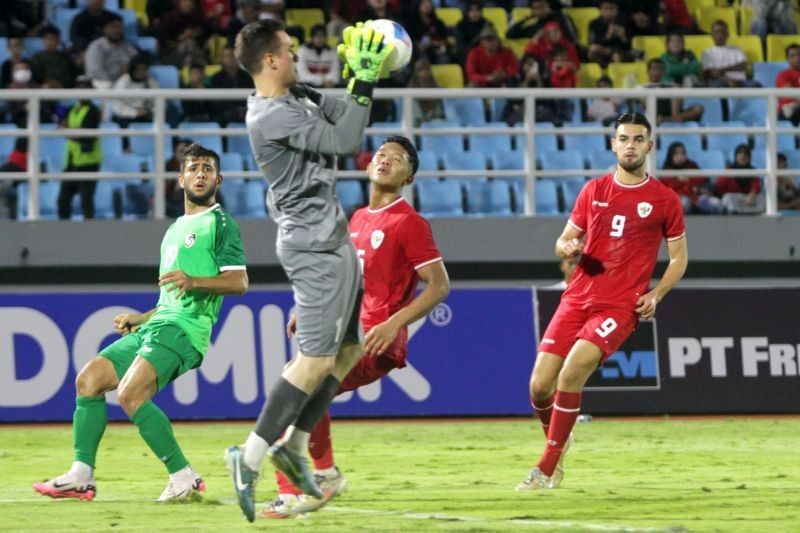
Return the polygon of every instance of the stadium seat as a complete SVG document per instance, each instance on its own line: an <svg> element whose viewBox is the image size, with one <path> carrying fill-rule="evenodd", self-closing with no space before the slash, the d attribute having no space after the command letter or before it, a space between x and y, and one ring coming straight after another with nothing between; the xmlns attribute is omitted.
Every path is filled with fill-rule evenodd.
<svg viewBox="0 0 800 533"><path fill-rule="evenodd" d="M579 43L584 46L588 46L588 34L590 22L600 16L600 12L598 8L594 7L569 7L564 9L564 12L573 20Z"/></svg>
<svg viewBox="0 0 800 533"><path fill-rule="evenodd" d="M584 162L583 153L576 150L564 150L562 151L552 151L543 153L541 157L542 165L542 170L575 170L577 174L569 177L576 177L581 179L585 178L580 171L584 169Z"/></svg>
<svg viewBox="0 0 800 533"><path fill-rule="evenodd" d="M595 88L598 79L603 75L602 68L598 63L582 63L577 73L577 82L576 86L579 88Z"/></svg>
<svg viewBox="0 0 800 533"><path fill-rule="evenodd" d="M782 61L764 62L753 64L753 79L761 83L762 87L776 87L775 83L777 75L788 67L786 61Z"/></svg>
<svg viewBox="0 0 800 533"><path fill-rule="evenodd" d="M28 58L31 59L39 52L44 50L44 45L42 37L23 37L23 55Z"/></svg>
<svg viewBox="0 0 800 533"><path fill-rule="evenodd" d="M220 134L212 135L198 135L193 133L193 130L219 128L221 126L216 122L182 122L178 125L178 129L182 130L182 134L189 137L195 142L199 143L205 148L213 150L219 154L223 152L222 138Z"/></svg>
<svg viewBox="0 0 800 533"><path fill-rule="evenodd" d="M605 150L597 150L590 153L589 160L589 168L593 169L612 170L616 168L617 162L616 158L613 152L603 149Z"/></svg>
<svg viewBox="0 0 800 533"><path fill-rule="evenodd" d="M349 218L355 210L363 206L367 203L362 185L360 181L356 179L343 179L336 182L336 193L341 205L347 216Z"/></svg>
<svg viewBox="0 0 800 533"><path fill-rule="evenodd" d="M433 151L423 151L421 150L417 153L419 161L419 171L434 171L439 170L439 166L438 157Z"/></svg>
<svg viewBox="0 0 800 533"><path fill-rule="evenodd" d="M0 39L0 63L4 62L10 58L10 53L8 49L8 38L3 36Z"/></svg>
<svg viewBox="0 0 800 533"><path fill-rule="evenodd" d="M777 150L784 153L793 152L796 148L796 138L794 134L790 133L777 133ZM754 136L754 149L762 149L766 148L767 140L767 136L763 134ZM794 128L791 122L782 120L777 122L777 128Z"/></svg>
<svg viewBox="0 0 800 533"><path fill-rule="evenodd" d="M41 158L46 158L53 168L48 167L49 172L58 172L62 170L64 166L66 153L66 137L39 137L39 153ZM40 130L56 130L55 124L40 124Z"/></svg>
<svg viewBox="0 0 800 533"><path fill-rule="evenodd" d="M242 191L246 180L241 178L229 178L223 180L221 187L221 202L226 209L235 217L244 211L242 205L243 195Z"/></svg>
<svg viewBox="0 0 800 533"><path fill-rule="evenodd" d="M536 215L549 216L561 214L559 207L557 184L557 179L540 179L536 179L535 192L535 209Z"/></svg>
<svg viewBox="0 0 800 533"><path fill-rule="evenodd" d="M764 61L764 55L762 43L759 37L754 35L740 35L738 36L731 36L728 40L728 44L732 46L738 46L743 50L751 64Z"/></svg>
<svg viewBox="0 0 800 533"><path fill-rule="evenodd" d="M565 150L574 150L579 152L581 156L581 160L587 159L593 151L606 149L606 139L605 135L601 133L593 134L572 134L566 133L570 130L565 128L562 136Z"/></svg>
<svg viewBox="0 0 800 533"><path fill-rule="evenodd" d="M702 150L702 139L700 134L687 134L669 133L662 128L662 132L660 132L658 137L660 144L660 148L665 150L674 142L682 142L684 145L688 153L694 153Z"/></svg>
<svg viewBox="0 0 800 533"><path fill-rule="evenodd" d="M563 194L564 204L564 212L569 214L572 210L578 195L586 183L586 179L566 179L561 181L561 189Z"/></svg>
<svg viewBox="0 0 800 533"><path fill-rule="evenodd" d="M535 134L535 151L537 159L540 159L542 154L546 152L558 150L558 146L557 135L553 133L539 133L538 130ZM525 135L514 135L515 150L525 152L527 139ZM537 122L535 128L555 128L554 124L550 122Z"/></svg>
<svg viewBox="0 0 800 533"><path fill-rule="evenodd" d="M101 172L110 172L125 173L129 175L124 179L128 181L137 180L141 180L140 175L147 166L144 157L131 154L122 154L112 158L104 158L101 167Z"/></svg>
<svg viewBox="0 0 800 533"><path fill-rule="evenodd" d="M792 151L788 151L783 154L787 157L787 167L791 169L800 169L800 150L794 150Z"/></svg>
<svg viewBox="0 0 800 533"><path fill-rule="evenodd" d="M440 87L445 88L464 88L464 74L460 64L436 64L431 66L432 72L435 80Z"/></svg>
<svg viewBox="0 0 800 533"><path fill-rule="evenodd" d="M169 65L154 65L149 68L150 75L158 82L160 88L169 89L176 89L180 87L179 78L179 72L176 67Z"/></svg>
<svg viewBox="0 0 800 533"><path fill-rule="evenodd" d="M511 17L510 15L511 24L514 24L524 19L532 14L532 11L528 5L523 6L513 7L511 11Z"/></svg>
<svg viewBox="0 0 800 533"><path fill-rule="evenodd" d="M747 135L743 133L728 134L720 133L710 133L706 135L706 145L708 150L719 150L726 152L730 147L734 147L740 144L747 144L748 140ZM746 123L739 121L730 121L725 124L730 127L744 127Z"/></svg>
<svg viewBox="0 0 800 533"><path fill-rule="evenodd" d="M521 38L517 39L506 39L502 42L505 46L511 49L517 59L521 59L524 55L525 48L526 48L529 42L529 38Z"/></svg>
<svg viewBox="0 0 800 533"><path fill-rule="evenodd" d="M696 163L702 169L725 169L725 158L721 150L714 149L711 149L688 154L688 157ZM715 179L716 176L712 176L711 179Z"/></svg>
<svg viewBox="0 0 800 533"><path fill-rule="evenodd" d="M248 135L246 133L246 127L245 123L237 122L231 122L226 125L226 128L230 130L234 129L237 130L242 130L243 135L230 135L226 136L227 140L227 152L235 152L241 154L242 156L246 156L251 153L251 148Z"/></svg>
<svg viewBox="0 0 800 533"><path fill-rule="evenodd" d="M666 51L666 37L658 35L654 35L652 36L635 36L632 40L632 47L637 50L644 52L644 58L649 61L651 59L660 58Z"/></svg>
<svg viewBox="0 0 800 533"><path fill-rule="evenodd" d="M468 137L469 150L477 150L485 154L490 154L498 151L511 150L511 134L470 134ZM475 127L484 127L507 128L508 126L503 122L491 122L486 124L474 123L469 123L468 126Z"/></svg>
<svg viewBox="0 0 800 533"><path fill-rule="evenodd" d="M419 203L420 213L424 216L430 217L443 216L460 216L464 214L461 188L458 182L451 180L441 180L425 178L416 180L416 186Z"/></svg>
<svg viewBox="0 0 800 533"><path fill-rule="evenodd" d="M95 219L112 219L116 218L115 205L115 197L121 197L124 183L118 180L106 179L102 179L98 181L95 191L94 197Z"/></svg>
<svg viewBox="0 0 800 533"><path fill-rule="evenodd" d="M236 152L220 153L220 173L233 172L242 172L244 169L243 159L242 155Z"/></svg>
<svg viewBox="0 0 800 533"><path fill-rule="evenodd" d="M82 10L78 8L69 8L61 7L56 10L52 21L55 26L59 29L62 42L67 46L70 42L70 31L73 19Z"/></svg>
<svg viewBox="0 0 800 533"><path fill-rule="evenodd" d="M466 185L468 212L475 215L508 216L512 216L511 194L509 186L507 182L499 180L474 179L469 181Z"/></svg>
<svg viewBox="0 0 800 533"><path fill-rule="evenodd" d="M753 18L753 14L751 6L739 6L739 34L743 36L751 35L750 29L752 22Z"/></svg>
<svg viewBox="0 0 800 533"><path fill-rule="evenodd" d="M690 50L695 54L698 61L702 62L703 51L715 45L710 35L684 35L685 49Z"/></svg>
<svg viewBox="0 0 800 533"><path fill-rule="evenodd" d="M506 151L497 151L491 154L490 159L492 163L492 168L496 170L517 170L524 171L525 165L525 152L521 150L512 151L508 150Z"/></svg>
<svg viewBox="0 0 800 533"><path fill-rule="evenodd" d="M0 161L6 161L11 152L13 151L16 140L16 136L0 136ZM5 123L7 124L0 124L0 130L9 131L9 130L14 131L20 129L14 124Z"/></svg>
<svg viewBox="0 0 800 533"><path fill-rule="evenodd" d="M485 7L482 9L483 17L492 23L501 40L505 38L507 28L508 14L504 8L500 7Z"/></svg>
<svg viewBox="0 0 800 533"><path fill-rule="evenodd" d="M766 152L763 150L754 150L751 154L751 164L756 168L766 168ZM734 157L734 152L735 151L731 150L730 155L730 160L732 161ZM763 187L763 180L762 182L762 189Z"/></svg>
<svg viewBox="0 0 800 533"><path fill-rule="evenodd" d="M464 149L462 136L457 134L435 135L422 134L420 137L420 149L425 150L431 150L437 153L442 154L449 151L456 151ZM446 121L432 121L421 124L421 128L425 129L448 128L455 128L460 127L458 123Z"/></svg>
<svg viewBox="0 0 800 533"><path fill-rule="evenodd" d="M107 130L113 130L121 133L118 135L106 136L100 137L103 159L117 156L123 154L123 146L120 126L116 123L112 122L104 122L100 124L100 129Z"/></svg>
<svg viewBox="0 0 800 533"><path fill-rule="evenodd" d="M154 145L155 139L154 135L148 135L144 136L130 136L130 148L134 154L142 156L150 156L154 154ZM155 133L153 124L148 122L140 123L130 123L128 130L147 130ZM171 137L164 135L164 144L165 158L171 157L172 149Z"/></svg>
<svg viewBox="0 0 800 533"><path fill-rule="evenodd" d="M463 125L470 123L486 123L486 114L484 100L481 98L452 98L444 100L444 112L446 120L459 123Z"/></svg>
<svg viewBox="0 0 800 533"><path fill-rule="evenodd" d="M285 9L284 16L287 27L298 26L303 29L305 40L310 40L310 32L312 27L317 24L325 24L325 16L323 10L318 8L294 8L294 9Z"/></svg>
<svg viewBox="0 0 800 533"><path fill-rule="evenodd" d="M688 13L693 16L701 7L712 7L717 5L717 0L685 0L685 3Z"/></svg>
<svg viewBox="0 0 800 533"><path fill-rule="evenodd" d="M57 200L60 189L60 181L41 181L39 184L39 197L40 219L47 220L57 220ZM24 220L28 218L28 205L29 183L23 182L17 186L17 220Z"/></svg>
<svg viewBox="0 0 800 533"><path fill-rule="evenodd" d="M475 150L469 151L451 151L444 153L442 160L445 170L486 170L486 157L482 152ZM450 178L464 183L476 178Z"/></svg>
<svg viewBox="0 0 800 533"><path fill-rule="evenodd" d="M436 7L435 12L436 16L444 22L447 27L455 27L461 20L463 16L462 9L457 7Z"/></svg>
<svg viewBox="0 0 800 533"><path fill-rule="evenodd" d="M242 209L238 216L241 218L266 218L267 214L266 207L266 196L267 186L265 181L261 179L251 179L246 181L241 190L242 197L242 201L240 205Z"/></svg>
<svg viewBox="0 0 800 533"><path fill-rule="evenodd" d="M136 11L129 9L120 9L115 12L124 19L123 20L125 38L132 43L136 43L138 39L138 17Z"/></svg>
<svg viewBox="0 0 800 533"><path fill-rule="evenodd" d="M766 98L752 97L754 98L735 98L731 99L732 103L728 107L732 110L730 114L730 120L741 121L748 125L753 126L759 125L763 126L765 124L767 112L767 103Z"/></svg>
<svg viewBox="0 0 800 533"><path fill-rule="evenodd" d="M615 88L622 88L648 83L647 68L646 63L642 61L627 63L610 63L607 70L609 78L610 77Z"/></svg>
<svg viewBox="0 0 800 533"><path fill-rule="evenodd" d="M696 21L701 30L710 34L712 26L716 20L721 20L727 23L730 36L738 34L737 12L736 8L730 7L702 6L696 12Z"/></svg>
<svg viewBox="0 0 800 533"><path fill-rule="evenodd" d="M703 125L709 125L712 123L721 122L723 117L722 110L722 103L720 98L711 98L689 97L683 99L683 107L688 108L695 105L699 105L703 106L703 112L701 120Z"/></svg>
<svg viewBox="0 0 800 533"><path fill-rule="evenodd" d="M768 62L779 61L784 61L785 63L786 57L785 50L788 45L795 43L800 44L800 36L796 35L788 35L768 34L766 42L766 59Z"/></svg>

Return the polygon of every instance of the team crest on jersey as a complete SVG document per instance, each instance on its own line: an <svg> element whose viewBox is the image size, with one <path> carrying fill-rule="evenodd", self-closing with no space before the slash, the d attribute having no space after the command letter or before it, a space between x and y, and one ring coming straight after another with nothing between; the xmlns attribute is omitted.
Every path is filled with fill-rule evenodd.
<svg viewBox="0 0 800 533"><path fill-rule="evenodd" d="M190 248L196 241L196 236L194 233L190 233L185 236L184 244L186 248Z"/></svg>
<svg viewBox="0 0 800 533"><path fill-rule="evenodd" d="M638 215L642 218L646 218L653 211L653 207L650 203L646 202L640 202L637 206Z"/></svg>
<svg viewBox="0 0 800 533"><path fill-rule="evenodd" d="M370 242L373 249L379 248L382 243L384 239L384 232L378 229L373 231L371 235Z"/></svg>

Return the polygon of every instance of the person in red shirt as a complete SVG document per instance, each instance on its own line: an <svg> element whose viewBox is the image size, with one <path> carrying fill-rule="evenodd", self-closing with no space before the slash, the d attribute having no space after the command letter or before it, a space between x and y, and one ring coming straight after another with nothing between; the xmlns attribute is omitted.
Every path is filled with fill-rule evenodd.
<svg viewBox="0 0 800 533"><path fill-rule="evenodd" d="M786 47L786 57L789 67L778 74L776 78L776 87L796 88L800 87L800 44L793 43ZM800 98L795 99L789 98L780 98L778 105L778 119L790 120L794 126L800 125Z"/></svg>
<svg viewBox="0 0 800 533"><path fill-rule="evenodd" d="M498 35L493 26L487 24L478 36L479 44L475 45L467 55L466 66L466 76L469 85L475 87L503 87L514 86L518 83L519 71L519 66L513 51L506 47L502 46Z"/></svg>
<svg viewBox="0 0 800 533"><path fill-rule="evenodd" d="M580 65L580 58L577 49L573 43L563 37L561 26L558 22L550 21L544 25L543 31L540 33L538 39L535 35L526 46L525 50L525 54L533 55L542 66L549 70L551 64L553 60L552 55L555 47L560 45L566 49L567 59L572 62L576 71Z"/></svg>
<svg viewBox="0 0 800 533"><path fill-rule="evenodd" d="M442 257L435 243L429 223L401 196L402 187L412 184L419 164L415 147L406 137L392 136L377 150L367 168L371 184L369 205L354 212L349 225L352 239L362 266L364 290L361 306L360 322L366 334L364 346L365 354L341 384L338 393L347 392L381 379L392 370L405 367L408 348L408 326L426 315L448 295L449 281ZM330 430L331 415L327 412L311 433L309 451L314 461L317 479L323 486L330 482L343 491L345 483L334 461ZM301 494L279 471L276 475L280 495L257 515L264 518L293 518L292 505ZM425 288L415 297L417 284L420 279L426 283ZM287 335L294 333L294 316L287 325Z"/></svg>
<svg viewBox="0 0 800 533"><path fill-rule="evenodd" d="M717 195L721 197L722 205L726 213L749 214L755 214L762 213L765 209L765 196L761 192L761 179L757 177L737 177L721 176L716 179L715 187ZM751 150L749 145L743 143L737 146L734 153L734 161L727 168L739 170L756 168L751 163Z"/></svg>
<svg viewBox="0 0 800 533"><path fill-rule="evenodd" d="M556 243L555 252L562 260L580 255L579 263L541 340L530 382L530 399L546 433L547 445L542 457L524 481L515 488L519 491L553 489L559 485L564 475L563 458L571 440L571 431L580 411L582 389L590 375L616 351L636 327L640 318L651 319L655 314L657 305L684 274L688 261L683 212L679 198L674 192L645 172L646 157L652 148L651 127L645 116L638 113L625 113L617 118L611 145L619 163L615 172L588 182L579 194L567 224ZM649 286L663 239L668 243L669 263L659 283L650 291Z"/></svg>

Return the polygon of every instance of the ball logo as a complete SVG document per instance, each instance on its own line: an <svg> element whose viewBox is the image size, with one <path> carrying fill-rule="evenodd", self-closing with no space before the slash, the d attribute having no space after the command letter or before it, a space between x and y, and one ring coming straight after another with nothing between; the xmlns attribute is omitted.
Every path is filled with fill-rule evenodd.
<svg viewBox="0 0 800 533"><path fill-rule="evenodd" d="M647 202L640 202L637 206L638 213L641 218L646 218L652 212L653 206Z"/></svg>
<svg viewBox="0 0 800 533"><path fill-rule="evenodd" d="M190 233L188 234L187 234L184 241L184 245L186 248L190 248L196 241L196 236L194 233Z"/></svg>
<svg viewBox="0 0 800 533"><path fill-rule="evenodd" d="M381 245L384 239L384 233L380 229L373 231L370 238L370 242L373 249L378 249Z"/></svg>

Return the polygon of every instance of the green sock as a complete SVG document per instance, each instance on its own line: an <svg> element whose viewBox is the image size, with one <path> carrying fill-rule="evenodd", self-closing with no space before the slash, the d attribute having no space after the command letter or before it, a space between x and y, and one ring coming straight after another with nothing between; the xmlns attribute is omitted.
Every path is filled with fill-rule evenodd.
<svg viewBox="0 0 800 533"><path fill-rule="evenodd" d="M168 418L152 401L148 401L139 407L131 418L134 424L138 427L140 434L149 447L166 466L170 474L174 473L184 468L189 464L182 452L174 436L173 430Z"/></svg>
<svg viewBox="0 0 800 533"><path fill-rule="evenodd" d="M92 397L88 396L76 396L76 406L73 416L73 445L75 452L75 460L89 465L94 468L98 448L107 424L107 412L105 396Z"/></svg>

